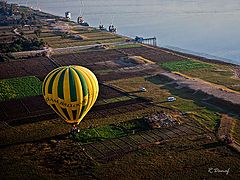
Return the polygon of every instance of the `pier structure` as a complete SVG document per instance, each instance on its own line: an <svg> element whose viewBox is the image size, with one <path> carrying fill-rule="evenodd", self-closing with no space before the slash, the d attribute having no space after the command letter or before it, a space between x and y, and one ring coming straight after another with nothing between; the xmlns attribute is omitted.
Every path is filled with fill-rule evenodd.
<svg viewBox="0 0 240 180"><path fill-rule="evenodd" d="M157 46L157 42L156 37L149 38L145 38L136 36L135 39L136 42L145 44L153 46Z"/></svg>

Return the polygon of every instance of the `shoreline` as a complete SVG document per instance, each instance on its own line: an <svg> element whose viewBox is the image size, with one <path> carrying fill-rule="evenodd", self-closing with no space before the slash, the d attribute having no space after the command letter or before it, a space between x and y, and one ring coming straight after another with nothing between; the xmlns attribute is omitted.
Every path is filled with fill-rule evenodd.
<svg viewBox="0 0 240 180"><path fill-rule="evenodd" d="M173 49L162 47L160 47L161 49L171 52L184 56L191 58L193 58L204 62L208 62L216 64L229 65L233 66L240 67L240 64L235 64L231 62L227 62L222 60L217 59L213 59L206 57L197 55L184 52L177 51Z"/></svg>
<svg viewBox="0 0 240 180"><path fill-rule="evenodd" d="M158 45L153 47L159 48L163 50L178 54L184 56L191 58L193 58L201 61L214 63L217 64L229 65L233 66L240 67L240 63L238 64L234 62L227 62L227 58L226 61L222 59L217 59L204 56L196 54L189 52L189 53L187 52L176 50L173 48L160 46ZM63 16L59 16L48 12L36 10L28 6L26 6L18 4L21 8L22 7L28 8L36 12L40 12L50 16L52 16L56 18L66 18ZM119 36L131 39L134 39L128 36L116 33ZM69 21L69 22L73 23L77 25L79 24L76 21L72 20ZM97 29L99 28L92 26L88 26L91 28ZM229 61L235 61L230 59L229 59ZM185 49L187 50L185 51L191 51L189 50ZM213 56L213 57L215 56L211 55L209 56ZM13 3L8 3L11 4ZM150 46L152 45L147 45ZM107 32L109 32L108 30ZM198 53L197 51L196 53ZM219 58L221 58L220 56Z"/></svg>

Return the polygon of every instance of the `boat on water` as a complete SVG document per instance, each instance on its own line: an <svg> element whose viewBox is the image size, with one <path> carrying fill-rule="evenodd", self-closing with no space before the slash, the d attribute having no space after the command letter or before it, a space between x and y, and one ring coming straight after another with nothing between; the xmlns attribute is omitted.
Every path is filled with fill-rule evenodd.
<svg viewBox="0 0 240 180"><path fill-rule="evenodd" d="M90 25L86 22L84 20L82 16L79 16L77 19L77 23L80 25L84 26L88 26Z"/></svg>
<svg viewBox="0 0 240 180"><path fill-rule="evenodd" d="M89 26L89 24L85 21L83 17L84 13L84 9L85 9L84 5L83 0L80 0L79 3L80 3L79 6L79 14L77 19L77 23L82 26Z"/></svg>
<svg viewBox="0 0 240 180"><path fill-rule="evenodd" d="M113 24L111 24L108 29L109 32L116 33L117 29Z"/></svg>

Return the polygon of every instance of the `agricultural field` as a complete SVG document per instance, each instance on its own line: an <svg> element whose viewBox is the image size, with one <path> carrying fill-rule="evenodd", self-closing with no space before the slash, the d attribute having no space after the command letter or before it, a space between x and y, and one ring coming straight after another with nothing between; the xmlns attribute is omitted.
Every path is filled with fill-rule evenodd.
<svg viewBox="0 0 240 180"><path fill-rule="evenodd" d="M93 174L101 179L119 177L119 179L169 179L187 179L212 178L212 175L206 174L209 167L216 167L220 165L222 169L227 169L231 166L232 172L238 172L239 161L229 156L223 155L228 153L228 149L222 148L215 140L215 143L210 140L206 140L200 139L196 141L190 140L183 137L172 141L172 143L167 142L150 148L140 149L140 150L129 153L122 157L108 163L101 164L101 166L97 166ZM226 176L222 174L217 174L213 177L217 179L221 179ZM232 175L231 172L227 178L236 179L237 174L233 173ZM214 145L222 150L218 153L213 153L214 149ZM201 163L204 161L205 163Z"/></svg>
<svg viewBox="0 0 240 180"><path fill-rule="evenodd" d="M53 40L55 41L47 40L43 40L46 41L51 47L56 48L63 48L77 46L82 46L95 44L108 43L122 42L126 41L126 38L118 37L114 38L108 39L100 39L84 40L80 40L64 39L59 39L59 41L55 39Z"/></svg>
<svg viewBox="0 0 240 180"><path fill-rule="evenodd" d="M125 44L127 45L123 45L111 46L108 48L112 49L121 49L134 48L141 47L141 45L139 44Z"/></svg>
<svg viewBox="0 0 240 180"><path fill-rule="evenodd" d="M82 37L90 40L91 39L95 40L106 39L113 39L119 37L121 37L115 34L112 34L107 32L103 32L99 31L101 32L95 32L97 33L92 32L88 33L81 33L77 34L82 36Z"/></svg>
<svg viewBox="0 0 240 180"><path fill-rule="evenodd" d="M238 91L240 91L240 79L236 77L233 70L234 68L230 66L226 65L218 65L214 64L214 66L210 68L206 68L198 69L194 71L184 71L186 70L180 71L184 74L188 75L192 77L197 77L206 81L207 81L225 86L231 89Z"/></svg>
<svg viewBox="0 0 240 180"><path fill-rule="evenodd" d="M0 27L0 37L1 43L9 43L7 42L12 41L15 37L16 39L16 35L11 31L15 28L13 27L6 27L8 26L4 27L6 28Z"/></svg>
<svg viewBox="0 0 240 180"><path fill-rule="evenodd" d="M234 123L233 127L231 131L233 137L235 141L239 144L240 144L240 135L239 137L240 131L240 121L239 120L235 120Z"/></svg>
<svg viewBox="0 0 240 180"><path fill-rule="evenodd" d="M148 48L141 46L143 47L130 48L122 49L123 52L130 55L136 55L140 56L158 63L161 67L171 71L177 71L182 73L191 77L195 77L214 83L225 86L231 89L239 91L240 85L240 80L238 76L238 72L235 67L230 65L199 61L200 60L195 60L175 54L170 52L166 52L163 50L157 48L153 49Z"/></svg>
<svg viewBox="0 0 240 180"><path fill-rule="evenodd" d="M41 92L42 82L37 78L33 76L29 76L27 77L23 77L8 79L0 80L0 101L4 101L12 99L17 99L30 96L36 96L42 94Z"/></svg>
<svg viewBox="0 0 240 180"><path fill-rule="evenodd" d="M118 174L125 172L124 178L140 178L139 172L144 172L144 178L164 177L167 176L173 178L177 176L166 169L172 169L182 176L186 174L181 174L178 169L184 169L203 163L207 163L212 166L219 164L219 159L224 154L232 153L215 139L213 133L222 114L213 109L209 108L201 104L200 99L205 98L203 94L196 93L194 97L191 90L181 89L176 90L171 84L172 80L160 75L144 77L139 73L138 77L120 76L118 71L117 74L121 79L113 80L117 77L111 77L104 83L108 85L100 85L100 94L97 103L81 123L80 132L74 139L68 135L70 126L66 124L56 116L52 116L53 112L42 105L42 111L37 111L40 106L44 103L43 99L34 100L30 99L23 99L18 105L23 108L21 114L14 116L10 124L14 129L10 131L3 124L1 134L1 142L10 146L14 144L14 152L18 152L16 157L11 149L6 153L7 149L5 147L1 153L4 158L3 168L7 170L2 173L5 177L14 177L8 172L12 172L11 167L18 166L19 171L15 174L19 177L24 177L27 175L34 177L38 176L43 177L50 174L54 177L62 178L63 176L80 177L96 177L101 178L114 177ZM90 65L92 63L98 63L104 61L117 60L124 55L116 50L107 50L109 51L87 52L83 52L78 54L54 55L54 60L62 64L66 64L70 63ZM176 111L183 113L183 124L176 128L172 128L149 130L146 125L142 121L142 117L159 112L165 112L173 116ZM235 154L230 156L225 156L221 160L235 172L230 176L235 176L238 162ZM3 105L0 104L2 113L12 114L16 108L6 109L7 104ZM202 164L197 170L203 178L208 177ZM174 102L166 102L167 97L173 96L178 99ZM22 124L17 122L17 117L28 117L27 121L21 118ZM140 87L145 87L148 92L139 92ZM32 171L27 171L26 167L33 166ZM195 178L198 174L196 170L191 177ZM109 167L113 168L115 172L108 172ZM16 102L8 102L12 108ZM155 173L149 173L155 167L157 167ZM59 172L55 173L54 167L58 167ZM6 154L13 154L10 158L6 158ZM10 119L12 116L6 116L4 120ZM18 157L24 157L25 160L20 161ZM196 157L196 150L201 157ZM105 73L99 73L100 78L101 76ZM138 130L134 135L133 130ZM218 151L213 155L212 151ZM44 168L47 163L48 169ZM46 112L46 116L38 116L45 114ZM10 161L15 163L10 165ZM34 114L34 118L30 116ZM18 145L19 142L24 143Z"/></svg>
<svg viewBox="0 0 240 180"><path fill-rule="evenodd" d="M28 57L21 59L12 59L7 62L0 63L0 144L1 148L0 175L4 179L28 178L67 179L131 179L236 179L239 175L239 154L226 143L219 140L217 135L221 123L224 117L229 117L233 125L229 129L234 142L239 143L239 126L238 105L234 105L204 93L200 90L194 90L178 84L178 79L174 80L165 74L177 75L170 71L176 71L184 75L223 85L229 88L239 91L239 69L230 65L197 60L160 48L139 44L129 44L117 46L107 46L100 49L92 49L67 52L68 48L63 54L50 54L46 57ZM78 126L80 131L76 134L70 134L73 125L65 123L46 103L41 92L42 82L45 76L53 69L62 65L83 65L94 72L99 82L99 95L94 105ZM50 25L47 21L39 23L30 30L26 27L22 30L24 37L31 38L37 37L34 31L41 26L41 32L38 38L43 40L53 48L64 48L94 44L125 41L130 39L111 33L105 32L89 27L81 27L72 22L58 21ZM211 167L218 167L224 169L230 168L230 174L210 174L207 169ZM152 119L165 121L165 126L153 126ZM36 11L36 17L51 18L52 16ZM69 30L74 35L80 35L83 39L77 40L67 35ZM13 34L2 33L10 29L0 28L0 33L5 34L7 38ZM168 97L176 97L175 101L169 102ZM26 12L34 12L24 8Z"/></svg>
<svg viewBox="0 0 240 180"><path fill-rule="evenodd" d="M101 141L108 139L110 139L120 137L127 134L123 131L123 130L115 126L107 125L108 126L94 128L90 129L83 130L79 133L77 134L76 139L78 141L82 143L87 143Z"/></svg>
<svg viewBox="0 0 240 180"><path fill-rule="evenodd" d="M192 60L188 59L188 60L177 61L173 61L167 62L159 63L160 66L167 70L172 71L191 71L195 69L205 68L209 68L213 66L212 65L202 62L196 60Z"/></svg>
<svg viewBox="0 0 240 180"><path fill-rule="evenodd" d="M4 69L1 71L0 72L0 79L5 79L21 77L28 76L35 76L41 80L43 81L44 77L52 70L57 67L50 61L50 60L45 57L35 57L27 59L12 61L0 63L0 69Z"/></svg>
<svg viewBox="0 0 240 180"><path fill-rule="evenodd" d="M40 32L39 39L40 39L47 43L50 47L55 48L63 48L67 47L80 46L96 44L103 43L109 43L125 41L129 38L119 36L119 35L114 34L106 32L104 32L94 29L80 29L75 27L69 23L61 24L55 26L61 29L62 27L67 28L69 33L68 35L61 31L55 30L50 30L46 25L44 28L41 33ZM27 35L29 37L36 37L36 35L32 32L28 32ZM77 35L80 39L76 38ZM69 34L73 35L74 36L70 36Z"/></svg>
<svg viewBox="0 0 240 180"><path fill-rule="evenodd" d="M165 78L158 76L152 78L146 78L140 77L114 81L109 82L110 84L121 88L130 93L135 92L134 94L138 96L143 97L152 101L156 104L160 106L167 107L172 109L176 109L183 112L186 112L188 117L195 120L209 129L214 130L215 127L220 117L220 114L216 112L216 110L206 107L202 104L200 100L205 98L200 96L188 96L194 93L188 90L180 89L177 90L173 87L167 85L165 84L171 80ZM167 97L171 96L175 96L177 100L174 102L167 102ZM140 87L145 87L148 91L144 93L140 92L137 92Z"/></svg>
<svg viewBox="0 0 240 180"><path fill-rule="evenodd" d="M240 91L240 79L236 77L235 76L234 72L232 67L228 65L210 64L211 63L202 62L198 60L183 60L181 61L177 61L165 62L159 63L160 66L165 69L171 71L175 71L180 72L191 77L196 77L204 80L210 82L225 86L231 89L235 90Z"/></svg>
<svg viewBox="0 0 240 180"><path fill-rule="evenodd" d="M159 48L155 48L146 46L145 45L141 45L141 47L131 48L122 49L122 52L129 55L141 56L142 57L158 63L173 61L180 61L186 59L186 57L183 57L167 51L163 50Z"/></svg>
<svg viewBox="0 0 240 180"><path fill-rule="evenodd" d="M82 131L76 135L76 141L78 141L85 144L86 143L91 143L101 141L103 141L115 138L126 136L133 133L133 131L143 131L148 130L150 129L147 123L141 118L142 119L137 119L124 122L120 122L120 123L101 126L94 128L80 130Z"/></svg>
<svg viewBox="0 0 240 180"><path fill-rule="evenodd" d="M112 60L110 61L114 61L117 60L123 56L124 56L122 53L115 50L100 50L98 51L90 51L75 53L66 54L62 55L53 55L52 57L56 62L61 64L62 65L78 64L84 66L88 66L90 65L96 67L95 63L97 63Z"/></svg>

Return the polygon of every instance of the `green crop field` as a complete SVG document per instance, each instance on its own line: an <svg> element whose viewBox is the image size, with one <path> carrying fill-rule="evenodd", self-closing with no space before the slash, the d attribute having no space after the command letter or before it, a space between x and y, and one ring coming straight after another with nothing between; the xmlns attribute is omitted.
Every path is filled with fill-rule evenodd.
<svg viewBox="0 0 240 180"><path fill-rule="evenodd" d="M81 142L84 143L94 142L103 140L108 139L110 139L118 137L125 135L126 135L124 131L121 129L115 126L108 125L106 126L96 128L81 130L80 133L77 134L76 139L76 140Z"/></svg>
<svg viewBox="0 0 240 180"><path fill-rule="evenodd" d="M160 66L170 71L190 71L194 69L204 68L208 68L213 66L207 63L202 62L195 60L183 60L181 61L172 61L160 63Z"/></svg>
<svg viewBox="0 0 240 180"><path fill-rule="evenodd" d="M54 42L47 41L50 45L51 47L56 48L63 48L77 46L81 46L97 44L106 43L110 43L121 42L126 41L126 38L118 37L117 38L109 39L104 39L96 40L98 39L80 41L76 40L70 40L69 42L69 39L61 39L58 41L52 41Z"/></svg>
<svg viewBox="0 0 240 180"><path fill-rule="evenodd" d="M123 49L132 48L141 47L141 44L124 44L126 45L122 45L110 46L110 49Z"/></svg>
<svg viewBox="0 0 240 180"><path fill-rule="evenodd" d="M132 133L133 130L140 131L148 129L148 127L146 123L145 123L143 119L134 119L136 120L131 120L126 122L122 122L120 123L107 125L89 129L84 129L79 132L76 136L75 140L83 143L87 143L105 140L124 136L130 133Z"/></svg>
<svg viewBox="0 0 240 180"><path fill-rule="evenodd" d="M25 97L30 96L34 96L41 95L41 90L42 82L37 78L33 76L29 76L25 77L13 78L10 79L0 80L0 101L3 101L12 99L16 99Z"/></svg>
<svg viewBox="0 0 240 180"><path fill-rule="evenodd" d="M210 82L226 86L227 87L234 90L240 91L240 80L234 77L234 72L231 66L227 65L212 64L199 61L195 60L184 60L182 61L175 61L159 63L160 66L170 71L177 71L182 73L191 77L196 77L204 80Z"/></svg>
<svg viewBox="0 0 240 180"><path fill-rule="evenodd" d="M185 74L192 77L196 77L204 80L207 81L218 84L223 85L231 89L235 90L240 91L240 79L234 77L234 73L231 67L226 65L219 65L213 64L215 65L211 68L207 68L197 69L193 71L185 70L181 71L181 73Z"/></svg>

